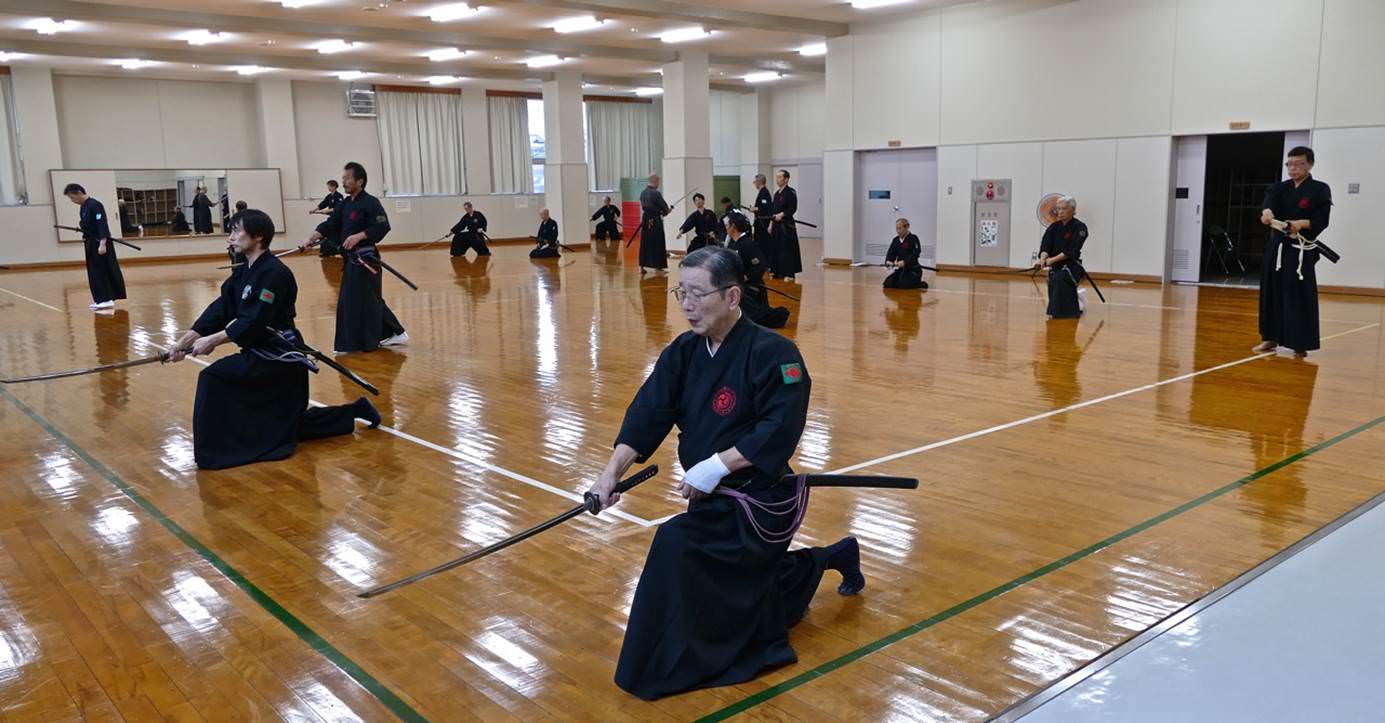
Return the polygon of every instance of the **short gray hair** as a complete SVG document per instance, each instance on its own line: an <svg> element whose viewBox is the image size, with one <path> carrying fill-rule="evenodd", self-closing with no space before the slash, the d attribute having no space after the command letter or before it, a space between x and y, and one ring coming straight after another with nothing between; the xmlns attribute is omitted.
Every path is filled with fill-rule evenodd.
<svg viewBox="0 0 1385 723"><path fill-rule="evenodd" d="M739 254L724 248L703 247L687 255L679 264L680 269L688 269L699 268L704 269L709 273L712 286L719 288L741 283L743 269Z"/></svg>
<svg viewBox="0 0 1385 723"><path fill-rule="evenodd" d="M758 172L753 179L761 183L765 183L767 180L764 174Z"/></svg>
<svg viewBox="0 0 1385 723"><path fill-rule="evenodd" d="M1078 209L1077 199L1072 195L1062 195L1057 199L1056 203L1060 203L1069 206L1074 212Z"/></svg>

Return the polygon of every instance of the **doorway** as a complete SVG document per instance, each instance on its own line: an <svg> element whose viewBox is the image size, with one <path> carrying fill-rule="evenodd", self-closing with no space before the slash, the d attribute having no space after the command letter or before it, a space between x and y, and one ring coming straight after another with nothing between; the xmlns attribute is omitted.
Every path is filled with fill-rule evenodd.
<svg viewBox="0 0 1385 723"><path fill-rule="evenodd" d="M937 193L937 161L936 148L860 152L857 157L858 171L855 241L853 245L854 260L882 264L895 233L894 224L900 217L909 219L911 232L918 236L922 245L921 264L936 265Z"/></svg>

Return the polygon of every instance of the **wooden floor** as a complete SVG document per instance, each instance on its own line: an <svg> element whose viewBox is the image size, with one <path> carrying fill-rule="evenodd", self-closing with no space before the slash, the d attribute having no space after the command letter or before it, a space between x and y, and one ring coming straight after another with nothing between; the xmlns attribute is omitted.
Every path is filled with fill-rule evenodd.
<svg viewBox="0 0 1385 723"><path fill-rule="evenodd" d="M1080 321L1045 321L1040 293L1027 278L942 276L928 293L882 291L880 269L812 269L782 289L803 297L791 327L814 379L813 405L796 466L921 477L917 492L818 491L798 542L810 544L858 535L870 584L859 598L840 599L830 578L792 639L801 661L749 684L643 703L611 682L631 599L656 522L679 511L672 438L655 458L668 473L624 498L620 516L586 517L478 563L370 601L354 594L493 542L566 509L603 464L626 405L663 346L685 327L666 278L640 279L628 251L608 248L543 265L506 246L488 264L451 262L439 248L387 254L423 291L386 280L387 297L414 339L407 349L341 357L379 387L386 428L304 445L290 461L199 473L191 459L191 398L200 366L187 362L0 390L0 716L5 720L643 720L978 720L988 718L1385 489L1385 299L1323 297L1324 350L1305 362L1250 354L1257 337L1254 291L1105 284L1109 300ZM185 328L217 290L216 262L126 267L132 299L111 316L92 315L82 270L0 274L0 376L55 370L146 355ZM300 286L299 322L309 342L330 350L339 260L293 259ZM336 404L358 395L327 371L312 380L313 399Z"/></svg>

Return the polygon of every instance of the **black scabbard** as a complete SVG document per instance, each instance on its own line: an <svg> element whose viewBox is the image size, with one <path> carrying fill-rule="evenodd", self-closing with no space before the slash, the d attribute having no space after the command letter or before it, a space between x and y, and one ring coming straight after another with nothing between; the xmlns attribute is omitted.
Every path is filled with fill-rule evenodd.
<svg viewBox="0 0 1385 723"><path fill-rule="evenodd" d="M380 394L379 389L356 374L351 370L323 353L309 346L298 338L291 338L278 329L271 329L277 336L295 349L310 356L337 371L375 396Z"/></svg>
<svg viewBox="0 0 1385 723"><path fill-rule="evenodd" d="M915 478L867 475L810 474L805 476L809 487L840 487L863 488L903 489L917 489L919 485L919 480ZM796 476L790 475L782 478L781 482L790 482L795 480Z"/></svg>

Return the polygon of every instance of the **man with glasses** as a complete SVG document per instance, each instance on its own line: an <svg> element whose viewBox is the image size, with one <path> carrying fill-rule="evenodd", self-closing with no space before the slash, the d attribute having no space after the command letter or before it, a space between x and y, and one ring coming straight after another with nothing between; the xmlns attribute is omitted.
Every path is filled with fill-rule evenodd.
<svg viewBox="0 0 1385 723"><path fill-rule="evenodd" d="M1261 222L1268 225L1277 220L1288 223L1284 231L1272 230L1262 263L1260 292L1259 325L1262 342L1252 349L1257 352L1271 352L1281 345L1292 349L1296 358L1304 358L1309 351L1320 349L1318 301L1315 268L1320 252L1311 246L1328 225L1332 200L1329 186L1310 175L1315 159L1312 148L1300 146L1290 150L1285 164L1288 179L1270 186L1264 195Z"/></svg>
<svg viewBox="0 0 1385 723"><path fill-rule="evenodd" d="M678 456L685 473L679 489L690 507L658 528L636 591L615 676L618 686L642 699L654 699L689 690L742 683L766 670L797 661L786 631L802 618L826 568L842 572L841 594L854 595L864 587L856 539L848 537L829 547L788 550L796 515L806 502L793 482L782 482L806 423L811 384L800 350L789 340L743 317L740 260L732 250L706 247L688 255L680 264L681 281L674 291L691 328L667 347L628 408L608 465L591 489L605 507L619 501L613 489L632 464L653 456L675 423L679 428Z"/></svg>

